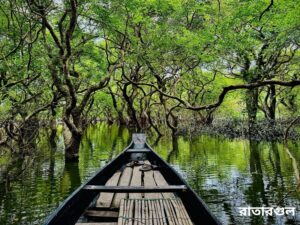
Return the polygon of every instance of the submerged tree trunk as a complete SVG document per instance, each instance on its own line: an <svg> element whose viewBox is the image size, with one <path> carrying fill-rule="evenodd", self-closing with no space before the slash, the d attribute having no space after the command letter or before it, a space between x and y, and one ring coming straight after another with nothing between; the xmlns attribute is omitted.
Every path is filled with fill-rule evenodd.
<svg viewBox="0 0 300 225"><path fill-rule="evenodd" d="M72 162L73 161L78 161L79 155L79 150L82 137L82 133L76 132L71 132L69 128L68 128L66 124L64 124L63 131L64 140L65 148L65 160L68 161Z"/></svg>
<svg viewBox="0 0 300 225"><path fill-rule="evenodd" d="M174 135L172 135L172 149L169 153L166 160L167 160L168 164L169 163L171 162L173 158L177 158L178 156L179 151L178 142L178 136Z"/></svg>
<svg viewBox="0 0 300 225"><path fill-rule="evenodd" d="M50 122L50 131L49 142L52 150L55 150L56 148L56 141L57 127L56 119L54 118L52 118Z"/></svg>
<svg viewBox="0 0 300 225"><path fill-rule="evenodd" d="M172 136L176 136L178 131L178 116L177 116L172 113L172 108L166 116L166 121L168 126L172 131ZM170 122L169 117L171 117L171 121Z"/></svg>

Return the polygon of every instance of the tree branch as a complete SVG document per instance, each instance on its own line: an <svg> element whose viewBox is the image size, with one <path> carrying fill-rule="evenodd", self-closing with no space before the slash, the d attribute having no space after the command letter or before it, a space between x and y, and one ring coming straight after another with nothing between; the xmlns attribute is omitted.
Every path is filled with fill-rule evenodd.
<svg viewBox="0 0 300 225"><path fill-rule="evenodd" d="M198 106L193 106L188 102L176 96L173 96L166 93L162 91L157 87L153 84L137 82L135 82L126 77L127 80L136 85L142 85L149 86L155 88L157 92L158 92L164 96L175 100L184 105L184 108L196 111L205 110L216 108L221 105L225 98L225 97L230 91L242 89L253 89L264 86L271 85L276 85L288 87L292 87L299 86L300 84L300 80L285 81L275 80L270 80L260 81L252 83L235 85L228 86L223 88L223 90L219 95L218 100L214 103L206 105Z"/></svg>
<svg viewBox="0 0 300 225"><path fill-rule="evenodd" d="M245 84L235 85L228 86L223 88L223 90L219 96L218 99L218 101L212 104L204 105L205 106L191 107L187 107L187 109L195 110L199 110L210 109L215 108L221 105L224 99L228 92L235 90L242 89L253 89L264 86L271 85L271 84L276 85L290 87L294 87L300 85L300 80L287 81L273 80L266 80L264 81L257 81L259 82Z"/></svg>
<svg viewBox="0 0 300 225"><path fill-rule="evenodd" d="M82 113L84 109L90 98L92 94L98 90L99 90L107 86L110 80L110 76L104 78L96 85L94 85L88 88L78 108L78 112Z"/></svg>
<svg viewBox="0 0 300 225"><path fill-rule="evenodd" d="M259 21L260 21L265 13L270 10L271 7L273 6L274 2L273 0L270 0L270 3L266 9L261 13L259 17Z"/></svg>
<svg viewBox="0 0 300 225"><path fill-rule="evenodd" d="M73 33L74 32L77 20L77 9L76 0L70 0L71 10L71 16L69 26L66 32L65 38L66 46L67 51L65 57L67 60L71 55L71 41Z"/></svg>

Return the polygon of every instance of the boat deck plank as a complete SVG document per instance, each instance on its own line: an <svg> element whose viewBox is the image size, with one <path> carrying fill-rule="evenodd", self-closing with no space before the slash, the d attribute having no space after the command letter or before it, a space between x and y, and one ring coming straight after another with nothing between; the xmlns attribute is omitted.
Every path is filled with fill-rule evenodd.
<svg viewBox="0 0 300 225"><path fill-rule="evenodd" d="M111 218L118 218L118 214L120 213L113 211L107 211L91 210L86 210L84 214L85 216L90 217L94 217Z"/></svg>
<svg viewBox="0 0 300 225"><path fill-rule="evenodd" d="M130 181L130 186L142 186L142 172L140 170L142 166L134 166L133 171L131 182ZM129 198L135 199L142 198L142 194L140 193L129 193Z"/></svg>
<svg viewBox="0 0 300 225"><path fill-rule="evenodd" d="M101 193L96 203L96 207L110 207L114 196L114 193ZM121 173L122 172L118 171L106 182L106 186L117 186L120 178Z"/></svg>
<svg viewBox="0 0 300 225"><path fill-rule="evenodd" d="M154 175L153 170L148 170L150 171L144 171L144 186L157 186L157 185L154 179ZM161 197L161 194L159 193L145 193L144 196L146 199L156 199ZM145 161L145 162L147 165L151 165L149 161Z"/></svg>
<svg viewBox="0 0 300 225"><path fill-rule="evenodd" d="M119 181L118 186L129 186L132 176L133 169L130 167L125 167L124 171L122 172L121 177ZM119 208L121 199L123 199L127 198L128 194L129 193L116 193L114 196L113 201L111 207Z"/></svg>
<svg viewBox="0 0 300 225"><path fill-rule="evenodd" d="M167 182L161 173L160 171L156 170L153 171L153 176L157 186L165 186L169 184ZM160 194L164 197L162 198L175 198L175 197L174 193L168 193L170 192L166 193L164 192Z"/></svg>

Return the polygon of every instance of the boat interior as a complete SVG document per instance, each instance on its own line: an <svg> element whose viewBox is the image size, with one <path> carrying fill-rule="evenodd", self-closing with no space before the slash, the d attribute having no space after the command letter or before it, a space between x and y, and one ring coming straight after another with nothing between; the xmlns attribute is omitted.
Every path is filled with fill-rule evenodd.
<svg viewBox="0 0 300 225"><path fill-rule="evenodd" d="M81 225L139 225L144 224L163 225L167 224L174 225L191 225L193 224L181 200L177 195L176 192L185 190L184 185L179 186L169 185L159 169L159 165L152 164L148 159L143 160L147 149L129 149L128 151L134 152L132 160L124 164L122 168L114 173L99 192L101 192L95 199L87 210L85 211L76 224ZM97 187L91 185L85 188L93 189L97 189Z"/></svg>

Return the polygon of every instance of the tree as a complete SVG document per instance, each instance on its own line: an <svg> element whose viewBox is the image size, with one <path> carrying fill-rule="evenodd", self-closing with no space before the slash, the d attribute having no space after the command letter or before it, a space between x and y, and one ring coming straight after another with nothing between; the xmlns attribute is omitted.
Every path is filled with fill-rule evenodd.
<svg viewBox="0 0 300 225"><path fill-rule="evenodd" d="M2 51L0 57L0 90L1 112L2 115L0 119L6 138L6 144L10 139L17 144L17 148L11 147L14 153L21 155L31 154L35 149L36 141L39 129L39 121L38 117L41 112L45 111L49 108L50 104L48 100L49 94L47 91L42 92L41 90L50 88L47 84L49 80L48 77L42 77L42 68L43 60L42 54L39 50L40 46L38 39L41 32L41 28L36 26L28 17L21 13L24 9L24 4L17 2L5 2L1 7L0 20L3 22L1 28L1 39L0 43ZM36 85L42 89L35 89Z"/></svg>
<svg viewBox="0 0 300 225"><path fill-rule="evenodd" d="M220 56L221 73L228 76L240 78L246 83L253 83L267 79L277 78L284 79L297 79L298 74L294 72L297 64L297 54L299 47L299 33L297 30L298 23L297 18L293 16L296 15L294 10L298 10L295 2L278 1L274 5L273 2L264 10L265 1L259 1L257 2L249 2L241 4L237 7L238 2L230 2L223 5L219 16L226 19L216 23L217 31L216 36L218 37L217 46L217 52ZM260 90L256 89L251 89L246 92L245 102L248 114L249 126L252 127L256 122L256 117L259 107L258 102ZM276 101L276 87L273 85L267 87L264 103L260 108L265 114L270 121L275 121Z"/></svg>
<svg viewBox="0 0 300 225"><path fill-rule="evenodd" d="M88 12L83 11L84 7L88 7L88 3L79 2L72 0L61 3L63 4L50 1L41 2L35 1L28 2L28 7L31 13L31 18L40 24L43 28L44 47L48 55L48 68L54 85L58 93L63 96L64 101L63 120L65 124L65 144L66 160L77 160L80 143L83 133L86 127L86 119L84 116L84 112L88 107L91 102L91 98L95 92L106 87L110 79L110 75L116 67L105 61L105 53L101 53L96 56L92 50L98 45L95 39L102 36L94 33L100 32L95 29L90 21L83 19L84 14ZM83 72L81 68L86 66L90 61L99 60L102 65L95 65L102 70L95 74L95 71L87 71ZM82 21L77 21L80 16Z"/></svg>

